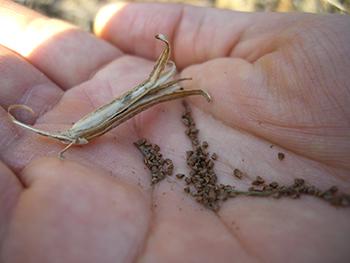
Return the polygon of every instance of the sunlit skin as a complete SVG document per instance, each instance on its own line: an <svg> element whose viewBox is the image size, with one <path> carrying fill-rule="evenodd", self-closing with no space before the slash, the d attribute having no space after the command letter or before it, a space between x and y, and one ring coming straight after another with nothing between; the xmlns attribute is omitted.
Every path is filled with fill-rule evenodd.
<svg viewBox="0 0 350 263"><path fill-rule="evenodd" d="M6 108L12 104L25 104L37 112L39 116L17 115L21 120L45 130L63 130L83 116L147 78L162 47L152 36L160 32L168 36L173 48L173 59L180 70L179 77L192 77L192 81L182 82L186 89L202 88L213 96L211 104L200 98L188 98L202 139L208 141L210 151L217 153L216 169L220 182L233 184L242 189L249 184L249 179L259 175L267 180L290 184L295 177L302 177L321 188L337 185L341 190L350 194L350 77L350 18L343 16L325 16L305 14L247 14L177 5L145 4L132 4L124 6L110 6L97 16L95 37L59 20L51 20L4 0L0 5L0 24L6 23L6 27L0 27L0 152L0 262L268 262L347 262L350 257L350 209L334 207L318 199L303 196L300 200L242 197L225 202L218 214L203 208L183 192L184 183L173 176L152 187L148 170L144 167L141 154L132 143L143 137L159 145L164 156L173 160L175 167L174 173L186 173L185 152L191 148L180 119L183 109L180 101L167 102L151 108L87 145L70 148L63 161L56 158L63 145L16 127L7 116ZM248 178L239 180L231 176L234 167L244 171ZM286 154L283 161L278 160L278 151Z"/></svg>

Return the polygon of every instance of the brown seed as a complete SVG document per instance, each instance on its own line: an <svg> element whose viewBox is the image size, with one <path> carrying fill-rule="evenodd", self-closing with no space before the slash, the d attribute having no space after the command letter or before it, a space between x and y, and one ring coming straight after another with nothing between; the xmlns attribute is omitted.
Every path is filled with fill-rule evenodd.
<svg viewBox="0 0 350 263"><path fill-rule="evenodd" d="M193 135L191 136L196 135L198 134L198 132L200 131L193 126L191 126L186 130L186 134L189 135Z"/></svg>
<svg viewBox="0 0 350 263"><path fill-rule="evenodd" d="M295 178L294 182L294 186L296 187L303 186L305 184L305 180L301 178Z"/></svg>
<svg viewBox="0 0 350 263"><path fill-rule="evenodd" d="M186 177L185 180L186 184L190 184L191 182L191 178L190 177Z"/></svg>
<svg viewBox="0 0 350 263"><path fill-rule="evenodd" d="M202 188L202 184L200 183L195 183L194 185L197 190Z"/></svg>
<svg viewBox="0 0 350 263"><path fill-rule="evenodd" d="M243 178L243 172L242 172L238 169L234 169L233 172L233 174L236 178L241 179Z"/></svg>
<svg viewBox="0 0 350 263"><path fill-rule="evenodd" d="M202 143L202 147L205 148L209 147L208 146L208 142L207 141L203 141Z"/></svg>
<svg viewBox="0 0 350 263"><path fill-rule="evenodd" d="M148 141L146 139L146 141L143 146L147 147L151 147L153 145Z"/></svg>
<svg viewBox="0 0 350 263"><path fill-rule="evenodd" d="M214 166L214 162L210 160L209 161L207 165L209 169L212 169Z"/></svg>
<svg viewBox="0 0 350 263"><path fill-rule="evenodd" d="M261 176L257 176L256 178L252 183L252 185L261 185L265 183L265 181Z"/></svg>
<svg viewBox="0 0 350 263"><path fill-rule="evenodd" d="M211 155L211 159L216 160L217 160L218 157L216 153L214 153Z"/></svg>
<svg viewBox="0 0 350 263"><path fill-rule="evenodd" d="M281 152L278 153L278 158L280 161L284 160L285 156L285 154Z"/></svg>
<svg viewBox="0 0 350 263"><path fill-rule="evenodd" d="M186 153L186 157L187 159L191 157L192 156L194 152L192 151L187 151Z"/></svg>
<svg viewBox="0 0 350 263"><path fill-rule="evenodd" d="M268 185L273 188L276 188L280 185L278 183L273 181L274 182L272 182Z"/></svg>
<svg viewBox="0 0 350 263"><path fill-rule="evenodd" d="M188 116L183 116L182 119L182 123L183 121L184 125L188 127L188 125L189 127L191 123L190 122L188 118L186 117Z"/></svg>
<svg viewBox="0 0 350 263"><path fill-rule="evenodd" d="M190 193L190 188L188 187L184 187L184 190L186 193Z"/></svg>
<svg viewBox="0 0 350 263"><path fill-rule="evenodd" d="M203 179L204 179L204 183L207 184L210 182L210 177L208 176L204 176Z"/></svg>
<svg viewBox="0 0 350 263"><path fill-rule="evenodd" d="M151 184L155 184L159 182L159 179L157 177L153 177L151 180Z"/></svg>
<svg viewBox="0 0 350 263"><path fill-rule="evenodd" d="M153 147L154 151L158 152L160 149L160 147L158 145L154 144Z"/></svg>
<svg viewBox="0 0 350 263"><path fill-rule="evenodd" d="M328 191L333 194L336 194L334 193L338 192L338 187L336 186L331 186Z"/></svg>
<svg viewBox="0 0 350 263"><path fill-rule="evenodd" d="M176 177L179 179L181 179L186 175L182 174L176 174Z"/></svg>

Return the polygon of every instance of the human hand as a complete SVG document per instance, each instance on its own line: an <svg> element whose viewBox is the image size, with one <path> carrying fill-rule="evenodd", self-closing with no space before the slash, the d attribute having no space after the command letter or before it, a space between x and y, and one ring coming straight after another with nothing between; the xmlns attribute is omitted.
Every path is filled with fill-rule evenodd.
<svg viewBox="0 0 350 263"><path fill-rule="evenodd" d="M232 169L239 168L252 177L259 175L270 181L289 183L297 176L323 188L336 184L345 192L350 192L349 109L345 106L349 99L348 61L350 37L346 30L350 23L347 17L298 14L247 14L175 5L131 4L113 12L113 5L99 15L96 24L97 35L109 41L112 45L57 20L49 20L27 9L16 7L16 14L11 13L12 3L4 2L0 10L0 24L9 23L0 29L1 56L1 129L0 224L1 256L2 262L222 262L345 262L350 256L347 246L350 236L349 209L338 209L311 197L303 197L299 200L238 198L226 201L217 214L205 209L183 193L183 183L170 178L152 187L140 154L132 143L143 136L160 145L164 155L174 161L176 172L186 172L185 152L190 146L180 119L183 109L180 102L165 103L152 108L85 146L72 148L67 153L65 162L55 158L62 145L15 127L7 117L6 109L10 104L24 103L40 114L36 120L26 119L45 130L63 130L81 117L146 78L154 63L146 59L155 59L162 48L152 37L157 33L167 34L172 42L174 61L181 70L181 76L194 78L183 85L208 90L214 99L210 105L200 98L189 99L202 138L210 143L209 150L219 154L216 169L220 181L242 187L246 184L231 177ZM282 162L276 158L279 150L287 154Z"/></svg>

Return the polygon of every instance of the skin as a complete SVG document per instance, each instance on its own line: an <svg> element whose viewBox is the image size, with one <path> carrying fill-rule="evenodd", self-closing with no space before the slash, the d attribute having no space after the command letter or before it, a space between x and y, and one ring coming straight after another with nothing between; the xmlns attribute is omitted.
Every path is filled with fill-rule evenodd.
<svg viewBox="0 0 350 263"><path fill-rule="evenodd" d="M217 214L205 209L183 193L183 182L171 177L150 188L150 176L143 164L141 155L132 143L143 136L160 145L163 155L174 160L175 172L187 173L185 151L191 148L180 119L183 109L180 100L155 106L86 146L71 148L63 162L56 156L62 145L18 128L12 124L5 112L10 104L23 103L33 108L39 116L19 115L20 119L45 130L63 130L84 115L145 79L162 47L153 37L157 33L168 35L173 49L173 59L181 72L180 76L194 78L184 84L185 88L202 88L212 94L213 102L209 104L202 98L189 99L201 138L209 142L209 150L218 154L216 169L220 182L233 184L244 189L257 175L289 185L298 176L324 189L336 184L342 191L350 193L350 109L348 105L350 98L350 45L350 18L343 16L300 14L248 14L178 5L132 4L122 7L113 5L105 8L96 19L96 36L89 35L72 26L57 20L51 20L4 0L0 5L0 24L7 22L6 27L0 27L0 104L0 262L292 262L349 262L350 208L334 208L327 203L311 197L303 197L299 200L243 197L227 200ZM245 179L239 181L231 176L234 167L246 172ZM283 162L277 159L278 152L286 153Z"/></svg>

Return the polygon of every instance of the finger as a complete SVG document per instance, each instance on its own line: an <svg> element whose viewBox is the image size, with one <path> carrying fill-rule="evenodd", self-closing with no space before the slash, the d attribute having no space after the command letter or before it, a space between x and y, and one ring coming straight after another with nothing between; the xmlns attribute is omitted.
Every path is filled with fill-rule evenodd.
<svg viewBox="0 0 350 263"><path fill-rule="evenodd" d="M158 33L166 34L172 42L174 62L181 68L195 63L199 63L213 58L229 56L241 57L251 61L258 59L263 54L270 51L277 45L271 37L278 33L289 23L295 22L298 16L281 21L281 14L261 15L235 12L224 10L196 7L184 5L156 4L135 3L123 4L106 5L98 14L95 21L95 33L113 43L126 52L154 59L159 52L160 46L154 41L153 36Z"/></svg>
<svg viewBox="0 0 350 263"><path fill-rule="evenodd" d="M173 55L175 62L180 68L190 64L203 61L215 57L226 56L230 51L235 40L233 36L237 39L240 26L237 24L235 29L231 31L221 30L223 23L218 19L223 17L225 21L231 14L230 12L192 7L181 5L145 4L127 4L122 6L118 4L105 7L97 16L96 21L96 33L116 45L124 51L130 53L135 54L154 59L159 52L159 45L154 40L153 36L158 33L162 33L168 36L173 46ZM112 14L108 16L105 13Z"/></svg>
<svg viewBox="0 0 350 263"><path fill-rule="evenodd" d="M0 5L0 44L1 44L17 52L23 56L51 79L62 87L66 89L87 79L100 67L122 54L119 50L107 43L94 37L90 34L62 21L48 18L35 12L9 1L2 1Z"/></svg>
<svg viewBox="0 0 350 263"><path fill-rule="evenodd" d="M6 110L11 104L25 104L33 109L37 117L41 115L54 105L59 99L63 93L61 89L36 68L16 53L1 46L0 47L0 105ZM31 122L35 119L30 117Z"/></svg>
<svg viewBox="0 0 350 263"><path fill-rule="evenodd" d="M0 161L0 244L2 244L7 229L13 213L13 210L18 200L19 195L22 189L22 185L16 177L17 176Z"/></svg>
<svg viewBox="0 0 350 263"><path fill-rule="evenodd" d="M189 88L200 87L210 93L213 98L212 104L198 99L193 99L193 103L219 120L234 128L242 129L299 154L318 161L337 167L350 168L350 154L349 126L347 114L337 109L341 104L346 105L346 97L339 99L336 105L327 98L329 91L322 89L318 86L306 86L301 88L293 83L297 80L292 77L292 83L282 85L279 80L287 81L292 75L288 70L288 65L284 66L279 65L279 79L273 79L274 72L265 75L261 73L262 69L251 64L241 59L221 58L199 65L189 67L183 72L181 77L192 77L192 81L184 83ZM307 84L308 77L317 78L307 74L300 81ZM324 104L321 108L319 103Z"/></svg>

